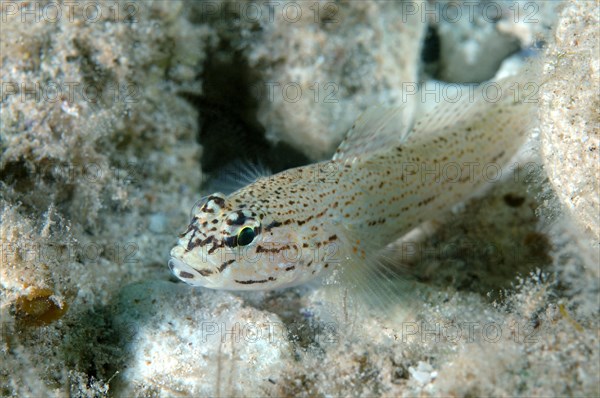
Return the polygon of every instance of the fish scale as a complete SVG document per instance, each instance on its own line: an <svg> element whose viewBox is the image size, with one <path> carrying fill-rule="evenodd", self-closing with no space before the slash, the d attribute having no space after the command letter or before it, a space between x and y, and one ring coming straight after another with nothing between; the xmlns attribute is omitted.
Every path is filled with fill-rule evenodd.
<svg viewBox="0 0 600 398"><path fill-rule="evenodd" d="M372 108L359 117L331 160L300 167L261 178L227 196L220 193L211 194L195 210L192 221L171 252L170 268L177 277L189 284L217 289L242 290L263 290L294 286L316 278L325 270L340 267L368 267L368 259L424 221L438 218L453 205L466 199L488 182L496 181L506 170L505 166L523 143L535 117L535 101L515 96L517 88L529 83L530 74L522 74L494 83L503 93L496 101L485 100L484 87L455 103L441 103L429 114L408 126L404 108Z"/></svg>

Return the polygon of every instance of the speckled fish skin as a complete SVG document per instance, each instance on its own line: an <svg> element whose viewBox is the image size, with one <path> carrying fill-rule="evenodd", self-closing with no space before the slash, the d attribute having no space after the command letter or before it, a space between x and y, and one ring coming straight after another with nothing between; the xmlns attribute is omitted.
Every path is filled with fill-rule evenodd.
<svg viewBox="0 0 600 398"><path fill-rule="evenodd" d="M364 260L427 220L436 219L453 205L468 198L487 181L498 180L498 171L505 175L510 171L505 165L524 142L535 115L535 99L517 97L516 83L522 90L527 83L523 75L496 83L503 93L500 99L490 102L479 90L455 103L441 103L432 112L410 127L402 125L401 110L375 109L358 119L332 160L292 169L260 179L228 196L218 193L209 196L194 213L192 221L171 252L170 268L177 277L189 284L217 289L240 290L265 290L297 285L315 278L325 270L340 266L367 266ZM238 244L238 233L245 227L251 228L256 237L244 247Z"/></svg>

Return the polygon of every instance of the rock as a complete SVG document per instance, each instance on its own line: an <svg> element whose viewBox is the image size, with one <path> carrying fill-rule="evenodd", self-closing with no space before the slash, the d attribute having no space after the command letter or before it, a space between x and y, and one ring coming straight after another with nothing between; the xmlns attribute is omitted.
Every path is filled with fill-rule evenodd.
<svg viewBox="0 0 600 398"><path fill-rule="evenodd" d="M540 88L541 108L540 108L542 148L545 165L551 182L558 196L568 210L594 241L591 249L597 252L600 241L600 127L600 100L598 96L600 89L600 61L598 57L600 36L597 27L599 23L598 5L593 2L569 2L563 10L555 34L555 38L546 51L545 58L544 83Z"/></svg>
<svg viewBox="0 0 600 398"><path fill-rule="evenodd" d="M251 76L256 76L251 85L258 107L256 117L265 129L267 138L273 142L283 141L298 149L311 159L318 160L329 157L359 114L372 104L405 105L412 109L416 103L411 99L403 101L402 92L405 84L415 85L418 80L418 62L426 26L418 14L408 13L406 5L389 2L307 3L285 2L274 7L273 19L267 19L267 13L263 12L261 22L253 23L241 14L239 27L234 28L233 45L246 56Z"/></svg>
<svg viewBox="0 0 600 398"><path fill-rule="evenodd" d="M431 382L436 376L438 372L435 372L430 364L420 361L419 361L416 368L412 367L409 367L409 372L411 376L417 383L421 385L425 385Z"/></svg>
<svg viewBox="0 0 600 398"><path fill-rule="evenodd" d="M224 292L193 288L184 284L161 281L152 281L124 287L115 306L114 321L115 330L123 337L122 343L127 356L126 369L119 375L115 393L120 396L139 396L149 394L168 397L175 393L190 396L206 396L263 395L273 384L268 380L278 380L287 366L291 366L292 357L287 337L283 332L283 323L276 315L245 306L242 300Z"/></svg>
<svg viewBox="0 0 600 398"><path fill-rule="evenodd" d="M451 1L445 0L422 6L424 15L428 15L430 23L437 28L440 44L440 54L438 79L449 82L470 83L481 82L492 78L505 58L520 49L530 47L538 40L544 40L556 20L556 12L559 2L525 2L503 1L487 2Z"/></svg>

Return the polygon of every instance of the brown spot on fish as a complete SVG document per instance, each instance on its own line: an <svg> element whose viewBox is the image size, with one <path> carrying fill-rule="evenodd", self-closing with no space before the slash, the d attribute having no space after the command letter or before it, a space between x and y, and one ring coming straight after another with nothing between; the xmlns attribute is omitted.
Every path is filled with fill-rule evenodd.
<svg viewBox="0 0 600 398"><path fill-rule="evenodd" d="M423 206L428 204L433 201L436 197L437 196L431 196L417 203L417 206Z"/></svg>
<svg viewBox="0 0 600 398"><path fill-rule="evenodd" d="M213 246L208 250L208 254L212 254L215 250L221 247L223 247L223 243L219 244L218 245L216 241L214 243L213 241Z"/></svg>
<svg viewBox="0 0 600 398"><path fill-rule="evenodd" d="M314 216L310 215L312 216L307 217L306 219L297 221L297 223L300 227L301 226L312 219L313 219Z"/></svg>
<svg viewBox="0 0 600 398"><path fill-rule="evenodd" d="M492 164L493 163L495 162L503 156L504 156L505 152L503 149L501 152L500 152L495 156L491 159Z"/></svg>
<svg viewBox="0 0 600 398"><path fill-rule="evenodd" d="M209 197L207 200L207 204L212 201L214 204L221 208L223 208L225 204L225 203L224 199L217 196L209 196ZM206 207L206 206L207 205L203 206Z"/></svg>
<svg viewBox="0 0 600 398"><path fill-rule="evenodd" d="M218 271L219 272L221 273L222 272L230 265L236 261L233 259L230 260L226 261L219 266Z"/></svg>
<svg viewBox="0 0 600 398"><path fill-rule="evenodd" d="M179 271L179 276L182 278L189 279L193 279L194 277L194 275L185 271Z"/></svg>
<svg viewBox="0 0 600 398"><path fill-rule="evenodd" d="M233 214L236 216L235 219L229 218L226 219L226 223L229 225L244 225L247 219L246 215L241 211L237 211L237 212Z"/></svg>
<svg viewBox="0 0 600 398"><path fill-rule="evenodd" d="M224 239L223 242L225 246L232 248L237 246L237 236L233 235Z"/></svg>
<svg viewBox="0 0 600 398"><path fill-rule="evenodd" d="M285 245L280 247L266 248L260 245L257 245L256 249L256 253L261 253L265 252L270 253L278 253L283 250L287 250L291 247L289 245Z"/></svg>
<svg viewBox="0 0 600 398"><path fill-rule="evenodd" d="M269 277L268 279L258 280L235 280L236 283L247 285L250 284L262 283L266 283L270 281L274 281L277 279L273 277Z"/></svg>
<svg viewBox="0 0 600 398"><path fill-rule="evenodd" d="M273 221L265 227L265 231L269 231L273 228L274 228L278 227L282 225L282 223L278 221Z"/></svg>

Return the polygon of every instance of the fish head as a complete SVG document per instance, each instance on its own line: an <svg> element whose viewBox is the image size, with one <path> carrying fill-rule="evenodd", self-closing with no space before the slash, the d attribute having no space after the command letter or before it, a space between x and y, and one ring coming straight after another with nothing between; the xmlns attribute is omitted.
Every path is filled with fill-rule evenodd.
<svg viewBox="0 0 600 398"><path fill-rule="evenodd" d="M175 276L191 285L224 290L267 290L293 286L305 282L311 273L305 271L312 254L310 250L302 250L304 242L300 231L291 223L282 222L280 217L273 216L259 199L238 191L228 196L218 193L207 196L194 207L190 224L170 253L169 267Z"/></svg>

